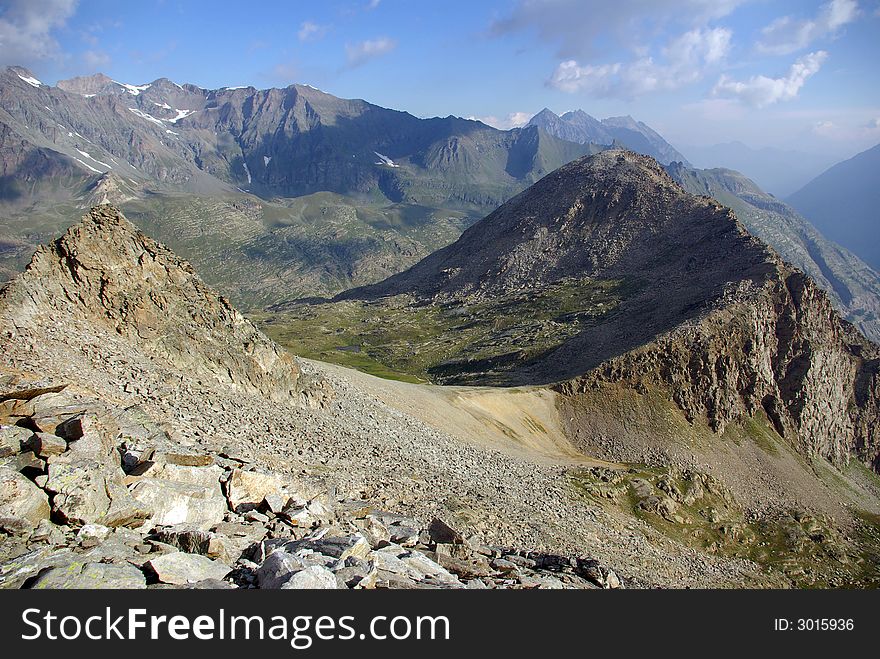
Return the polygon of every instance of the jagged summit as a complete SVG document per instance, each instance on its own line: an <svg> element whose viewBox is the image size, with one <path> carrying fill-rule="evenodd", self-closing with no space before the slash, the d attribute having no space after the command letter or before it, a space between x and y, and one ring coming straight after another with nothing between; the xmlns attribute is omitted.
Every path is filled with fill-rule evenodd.
<svg viewBox="0 0 880 659"><path fill-rule="evenodd" d="M78 326L100 325L129 340L151 357L161 359L183 371L277 398L289 398L296 390L299 369L292 358L270 341L224 299L206 286L194 273L192 267L161 244L141 233L114 207L107 205L95 207L56 241L38 249L25 272L8 284L0 294L0 317L5 328L30 332L48 321L56 325L70 323L70 333Z"/></svg>

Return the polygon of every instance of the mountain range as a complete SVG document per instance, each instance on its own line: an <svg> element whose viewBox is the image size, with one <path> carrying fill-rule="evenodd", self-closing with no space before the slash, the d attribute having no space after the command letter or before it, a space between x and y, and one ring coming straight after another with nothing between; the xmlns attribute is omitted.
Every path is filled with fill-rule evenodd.
<svg viewBox="0 0 880 659"><path fill-rule="evenodd" d="M25 266L34 248L68 226L81 210L106 201L120 205L137 224L197 264L204 277L249 312L301 296L331 296L350 287L377 282L456 240L466 228L533 182L570 160L617 144L659 159L689 191L710 195L737 210L740 221L816 280L843 314L873 338L880 338L878 274L854 256L826 239L798 214L734 171L690 169L683 155L645 124L626 117L597 120L580 110L560 116L543 110L524 128L502 132L479 122L452 117L423 119L358 100L340 99L303 84L267 90L245 87L210 90L162 79L139 85L117 82L101 74L44 85L25 69L10 66L0 74L0 276L8 279Z"/></svg>

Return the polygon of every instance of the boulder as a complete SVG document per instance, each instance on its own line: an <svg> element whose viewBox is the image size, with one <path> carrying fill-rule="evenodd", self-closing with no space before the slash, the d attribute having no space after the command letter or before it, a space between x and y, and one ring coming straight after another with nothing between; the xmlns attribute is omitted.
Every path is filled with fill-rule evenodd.
<svg viewBox="0 0 880 659"><path fill-rule="evenodd" d="M123 484L124 474L121 469L86 457L64 455L55 457L50 462L46 489L54 494L53 510L63 521L79 525L97 523L112 527L119 526L139 526L149 515L149 511L131 496Z"/></svg>
<svg viewBox="0 0 880 659"><path fill-rule="evenodd" d="M67 566L50 568L41 572L32 583L31 588L36 589L143 589L147 587L144 575L137 567L127 563L116 564L110 563L95 563L73 563Z"/></svg>
<svg viewBox="0 0 880 659"><path fill-rule="evenodd" d="M23 450L23 445L29 440L33 433L29 430L25 428L17 426L5 426L0 426L0 458L4 458L17 455Z"/></svg>
<svg viewBox="0 0 880 659"><path fill-rule="evenodd" d="M20 518L26 520L33 529L41 520L48 519L50 515L50 508L47 494L39 488L21 473L5 467L0 467L0 516L5 517Z"/></svg>
<svg viewBox="0 0 880 659"><path fill-rule="evenodd" d="M347 536L314 538L308 538L292 542L285 546L285 550L290 551L305 549L342 561L349 557L366 558L371 549L370 544L362 534L352 534Z"/></svg>
<svg viewBox="0 0 880 659"><path fill-rule="evenodd" d="M307 564L301 557L282 549L278 549L267 556L256 572L257 582L262 589L278 589L296 572L305 568Z"/></svg>
<svg viewBox="0 0 880 659"><path fill-rule="evenodd" d="M152 521L157 525L172 526L183 524L205 530L222 521L227 511L227 505L219 481L222 471L219 466L186 466L167 464L158 464L146 471L146 477L137 480L131 489L131 495L149 510Z"/></svg>
<svg viewBox="0 0 880 659"><path fill-rule="evenodd" d="M222 579L228 575L231 570L229 566L201 555L179 552L164 555L147 562L146 566L154 574L160 583L180 585L195 583L210 579Z"/></svg>
<svg viewBox="0 0 880 659"><path fill-rule="evenodd" d="M458 578L440 565L420 552L407 549L397 545L391 545L371 553L370 557L374 562L379 573L380 579L391 582L406 580L416 584L431 583L454 587L461 587L462 585Z"/></svg>
<svg viewBox="0 0 880 659"><path fill-rule="evenodd" d="M335 574L325 567L314 565L305 568L295 573L285 582L279 587L282 589L337 589L339 587Z"/></svg>
<svg viewBox="0 0 880 659"><path fill-rule="evenodd" d="M0 466L35 477L43 472L46 468L46 461L38 457L31 451L26 451L4 458L0 458Z"/></svg>
<svg viewBox="0 0 880 659"><path fill-rule="evenodd" d="M187 483L148 478L140 481L131 489L131 495L149 511L149 517L154 524L170 526L185 524L201 529L207 529L218 522L222 521L227 510L226 500L222 496L218 483L216 487L208 487Z"/></svg>
<svg viewBox="0 0 880 659"><path fill-rule="evenodd" d="M45 432L36 432L22 444L24 449L32 451L40 457L45 458L63 454L68 448L66 440L53 434Z"/></svg>
<svg viewBox="0 0 880 659"><path fill-rule="evenodd" d="M251 542L248 538L231 538L222 534L195 528L188 528L184 527L158 530L153 537L158 540L175 547L184 552L200 554L230 564L236 561Z"/></svg>
<svg viewBox="0 0 880 659"><path fill-rule="evenodd" d="M50 545L60 545L65 544L66 539L61 528L54 524L48 519L42 519L31 534L29 540L31 543L44 542Z"/></svg>
<svg viewBox="0 0 880 659"><path fill-rule="evenodd" d="M371 589L375 588L378 578L378 572L373 562L350 557L341 563L341 567L334 569L334 573L340 587L359 589Z"/></svg>
<svg viewBox="0 0 880 659"><path fill-rule="evenodd" d="M234 469L226 484L227 496L230 508L237 512L245 512L257 508L267 496L285 496L284 482L277 476L238 469Z"/></svg>

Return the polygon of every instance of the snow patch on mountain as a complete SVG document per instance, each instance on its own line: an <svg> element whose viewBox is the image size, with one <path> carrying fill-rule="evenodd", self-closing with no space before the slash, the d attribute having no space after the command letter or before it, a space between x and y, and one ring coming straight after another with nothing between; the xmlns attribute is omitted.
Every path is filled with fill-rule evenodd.
<svg viewBox="0 0 880 659"><path fill-rule="evenodd" d="M17 74L19 78L28 84L36 88L38 88L44 84L35 78L31 76L24 76L20 74Z"/></svg>
<svg viewBox="0 0 880 659"><path fill-rule="evenodd" d="M143 91L150 88L152 84L147 84L138 86L129 84L123 83L113 80L112 82L122 87L129 93L135 96L137 96Z"/></svg>
<svg viewBox="0 0 880 659"><path fill-rule="evenodd" d="M164 128L163 120L157 118L137 108L129 108L129 110L137 116L156 124Z"/></svg>
<svg viewBox="0 0 880 659"><path fill-rule="evenodd" d="M377 165L381 165L388 166L393 168L397 168L400 166L393 161L393 160L386 156L378 152L374 151L374 152L381 160L375 163Z"/></svg>
<svg viewBox="0 0 880 659"><path fill-rule="evenodd" d="M112 166L108 164L98 160L93 157L87 152L83 151L79 149L76 149L78 153L98 164L103 166L108 169L112 169Z"/></svg>

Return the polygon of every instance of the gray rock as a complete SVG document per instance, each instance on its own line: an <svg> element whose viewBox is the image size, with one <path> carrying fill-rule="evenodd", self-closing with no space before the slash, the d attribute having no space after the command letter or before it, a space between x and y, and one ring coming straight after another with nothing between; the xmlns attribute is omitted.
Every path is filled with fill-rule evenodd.
<svg viewBox="0 0 880 659"><path fill-rule="evenodd" d="M301 557L283 550L276 550L267 556L256 572L257 579L260 587L266 589L279 589L296 572L306 568L307 564Z"/></svg>
<svg viewBox="0 0 880 659"><path fill-rule="evenodd" d="M48 519L44 519L39 522L36 528L31 534L30 538L30 542L44 542L50 545L60 545L65 543L65 538L63 530Z"/></svg>
<svg viewBox="0 0 880 659"><path fill-rule="evenodd" d="M229 566L201 555L179 552L164 555L149 561L146 565L156 576L161 583L180 585L199 582L209 579L223 579L232 570Z"/></svg>
<svg viewBox="0 0 880 659"><path fill-rule="evenodd" d="M73 563L67 566L51 568L40 573L30 587L34 589L143 589L147 587L144 575L137 567L127 563L116 564L108 563Z"/></svg>
<svg viewBox="0 0 880 659"><path fill-rule="evenodd" d="M375 588L378 578L378 570L373 562L350 557L339 564L339 567L333 570L340 587L359 589L370 589Z"/></svg>
<svg viewBox="0 0 880 659"><path fill-rule="evenodd" d="M289 499L290 498L276 493L270 493L264 497L261 507L264 510L272 513L276 515L280 514L284 509Z"/></svg>
<svg viewBox="0 0 880 659"><path fill-rule="evenodd" d="M286 582L281 585L280 589L335 589L339 588L336 577L331 571L324 567L313 565L293 574Z"/></svg>
<svg viewBox="0 0 880 659"><path fill-rule="evenodd" d="M29 440L33 433L24 427L3 425L0 428L0 458L4 458L16 455L22 451L22 446Z"/></svg>
<svg viewBox="0 0 880 659"><path fill-rule="evenodd" d="M46 468L46 461L39 458L31 451L26 451L4 458L0 458L0 465L18 472L27 473L38 473L43 472Z"/></svg>
<svg viewBox="0 0 880 659"><path fill-rule="evenodd" d="M107 538L112 532L112 528L97 524L86 524L79 529L76 536L77 540L81 543L91 540L99 542Z"/></svg>
<svg viewBox="0 0 880 659"><path fill-rule="evenodd" d="M184 524L205 530L222 521L227 511L227 504L218 480L223 471L215 465L207 467L193 467L163 464L156 465L146 472L148 476L135 483L131 490L131 495L149 510L151 519L155 524L170 526Z"/></svg>
<svg viewBox="0 0 880 659"><path fill-rule="evenodd" d="M275 495L281 497L285 496L284 487L284 482L277 476L238 469L234 469L226 484L227 495L230 509L239 512L245 512L259 506L267 496Z"/></svg>
<svg viewBox="0 0 880 659"><path fill-rule="evenodd" d="M342 561L351 556L358 558L365 558L370 552L371 548L365 537L359 533L346 536L326 537L312 539L308 538L290 543L285 546L285 550L293 552L302 549L310 550Z"/></svg>
<svg viewBox="0 0 880 659"><path fill-rule="evenodd" d="M149 511L131 496L123 484L124 475L121 468L76 455L54 456L49 465L49 477L45 489L55 494L53 501L53 510L60 518L68 523L79 524L99 523L108 526L138 526L148 517Z"/></svg>
<svg viewBox="0 0 880 659"><path fill-rule="evenodd" d="M403 546L413 546L418 543L420 536L420 532L418 529L398 524L393 524L387 527L391 542Z"/></svg>
<svg viewBox="0 0 880 659"><path fill-rule="evenodd" d="M251 510L245 514L245 518L247 521L254 522L262 524L265 524L270 521L268 516L255 510Z"/></svg>
<svg viewBox="0 0 880 659"><path fill-rule="evenodd" d="M610 569L600 564L597 560L591 559L578 559L576 573L582 577L604 589L617 589L624 587L618 576Z"/></svg>
<svg viewBox="0 0 880 659"><path fill-rule="evenodd" d="M57 550L51 547L43 546L0 563L0 589L14 589L21 588L27 580L38 575L40 571L52 567L64 566L74 562L83 562L72 550L65 548Z"/></svg>
<svg viewBox="0 0 880 659"><path fill-rule="evenodd" d="M400 579L407 579L417 584L427 581L453 586L463 586L457 577L418 551L410 550L396 545L392 545L370 553L370 557L374 562L379 573L380 579L389 580L389 577Z"/></svg>
<svg viewBox="0 0 880 659"><path fill-rule="evenodd" d="M23 445L24 449L33 451L38 457L46 458L64 453L67 449L67 441L55 435L44 432L36 432Z"/></svg>
<svg viewBox="0 0 880 659"><path fill-rule="evenodd" d="M519 576L519 582L523 588L538 589L565 589L565 584L557 578L549 575L544 575L535 573Z"/></svg>
<svg viewBox="0 0 880 659"><path fill-rule="evenodd" d="M33 529L41 520L48 519L50 514L49 502L46 493L39 488L22 474L4 467L0 467L0 516L20 518L27 520Z"/></svg>

